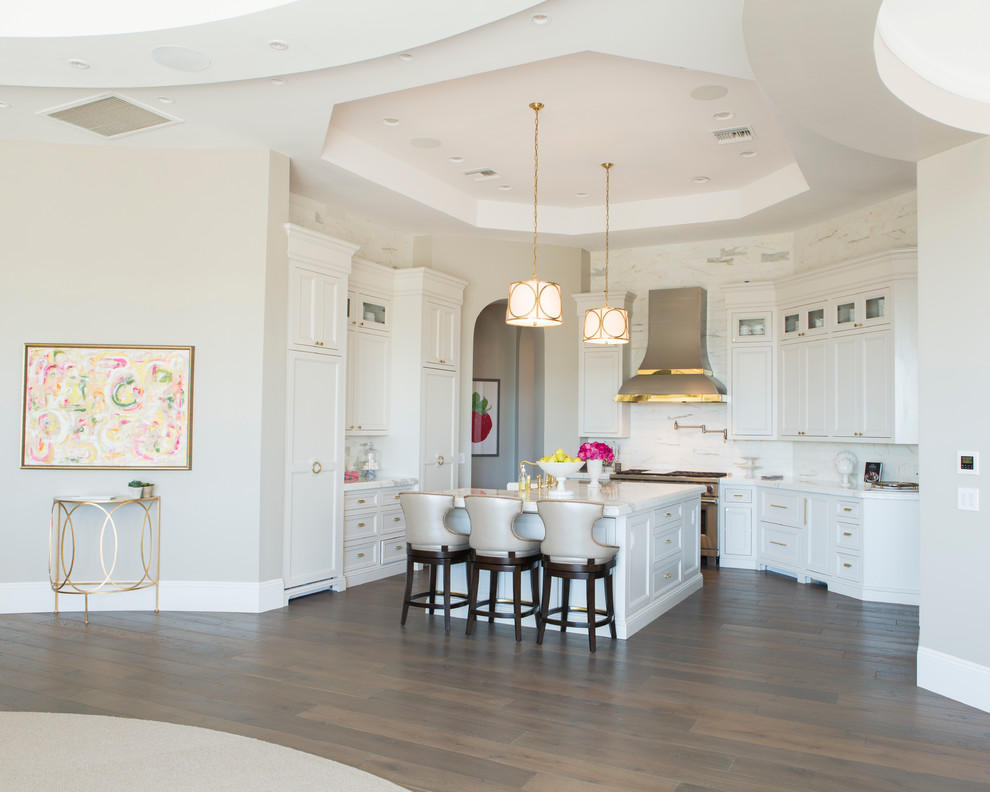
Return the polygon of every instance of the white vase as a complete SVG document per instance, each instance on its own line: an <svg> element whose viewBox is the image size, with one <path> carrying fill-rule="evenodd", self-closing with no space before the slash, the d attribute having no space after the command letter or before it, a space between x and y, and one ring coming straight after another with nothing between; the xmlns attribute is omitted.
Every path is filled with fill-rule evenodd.
<svg viewBox="0 0 990 792"><path fill-rule="evenodd" d="M602 472L603 460L599 459L590 459L586 461L587 471L589 475L589 488L596 488L600 487L600 479Z"/></svg>

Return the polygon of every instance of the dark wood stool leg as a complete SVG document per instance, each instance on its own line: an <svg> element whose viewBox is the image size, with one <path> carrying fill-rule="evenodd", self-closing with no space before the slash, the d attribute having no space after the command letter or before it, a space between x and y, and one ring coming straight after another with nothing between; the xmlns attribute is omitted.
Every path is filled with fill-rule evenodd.
<svg viewBox="0 0 990 792"><path fill-rule="evenodd" d="M522 608L521 599L521 567L517 565L513 567L512 574L513 606L515 633L515 641L520 642L522 638L521 621L521 612Z"/></svg>
<svg viewBox="0 0 990 792"><path fill-rule="evenodd" d="M609 625L611 637L614 641L617 637L615 619L613 593L613 576L610 569L604 578L605 584L605 589L607 616L609 619Z"/></svg>
<svg viewBox="0 0 990 792"><path fill-rule="evenodd" d="M544 568L543 573L543 589L541 605L541 616L539 622L538 629L537 644L541 645L544 637L549 606L552 577L548 569Z"/></svg>
<svg viewBox="0 0 990 792"><path fill-rule="evenodd" d="M596 615L595 613L596 581L593 575L589 575L587 579L587 591L586 598L589 639L590 652L596 652L596 631L595 627Z"/></svg>
<svg viewBox="0 0 990 792"><path fill-rule="evenodd" d="M560 628L561 633L566 632L567 627L566 622L568 620L569 610L569 596L570 580L565 577L561 579L561 605L562 609L561 614L563 623Z"/></svg>
<svg viewBox="0 0 990 792"><path fill-rule="evenodd" d="M404 598L400 622L400 626L406 623L409 607L409 603L412 592L413 578L413 571L414 563L411 557L407 556L406 575Z"/></svg>
<svg viewBox="0 0 990 792"><path fill-rule="evenodd" d="M429 586L430 590L429 603L430 605L429 612L432 616L435 610L436 592L436 586L437 572L436 565L431 564L430 569Z"/></svg>
<svg viewBox="0 0 990 792"><path fill-rule="evenodd" d="M540 597L539 570L539 563L530 568L531 595L533 603L534 615L538 629L542 622L542 609Z"/></svg>
<svg viewBox="0 0 990 792"><path fill-rule="evenodd" d="M498 584L498 579L499 573L494 570L489 570L489 610L492 612L496 611ZM489 616L489 624L494 623L495 617L492 615Z"/></svg>
<svg viewBox="0 0 990 792"><path fill-rule="evenodd" d="M445 631L450 633L451 623L451 593L450 589L451 583L451 563L449 559L444 559L443 564L444 606L444 617Z"/></svg>
<svg viewBox="0 0 990 792"><path fill-rule="evenodd" d="M468 605L468 612L466 630L466 635L470 635L476 618L479 580L479 566L475 563L471 565L471 573L469 578Z"/></svg>

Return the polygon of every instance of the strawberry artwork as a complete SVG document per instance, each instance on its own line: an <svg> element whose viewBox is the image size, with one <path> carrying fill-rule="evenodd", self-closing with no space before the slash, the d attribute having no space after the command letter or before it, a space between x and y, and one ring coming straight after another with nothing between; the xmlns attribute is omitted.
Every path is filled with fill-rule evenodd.
<svg viewBox="0 0 990 792"><path fill-rule="evenodd" d="M478 392L474 392L472 399L472 443L479 443L484 441L490 433L493 427L493 421L489 412L491 406L487 398L482 398Z"/></svg>

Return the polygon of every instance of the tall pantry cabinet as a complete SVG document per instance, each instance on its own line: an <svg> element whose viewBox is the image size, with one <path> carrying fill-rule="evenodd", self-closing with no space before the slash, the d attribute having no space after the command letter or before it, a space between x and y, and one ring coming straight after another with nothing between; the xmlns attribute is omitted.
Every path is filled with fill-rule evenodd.
<svg viewBox="0 0 990 792"><path fill-rule="evenodd" d="M345 320L347 289L352 257L359 247L289 223L287 228L289 269L289 325L286 382L285 483L283 526L283 577L286 599L343 584L343 497L344 437L347 339Z"/></svg>

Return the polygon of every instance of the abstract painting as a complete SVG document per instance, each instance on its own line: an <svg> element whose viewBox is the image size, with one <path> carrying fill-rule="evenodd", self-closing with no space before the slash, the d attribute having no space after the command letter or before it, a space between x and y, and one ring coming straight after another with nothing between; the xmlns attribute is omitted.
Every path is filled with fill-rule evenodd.
<svg viewBox="0 0 990 792"><path fill-rule="evenodd" d="M499 456L499 397L500 379L473 379L472 409L472 456Z"/></svg>
<svg viewBox="0 0 990 792"><path fill-rule="evenodd" d="M111 469L126 468L191 469L193 347L26 344L21 461L21 468L72 468Z"/></svg>

